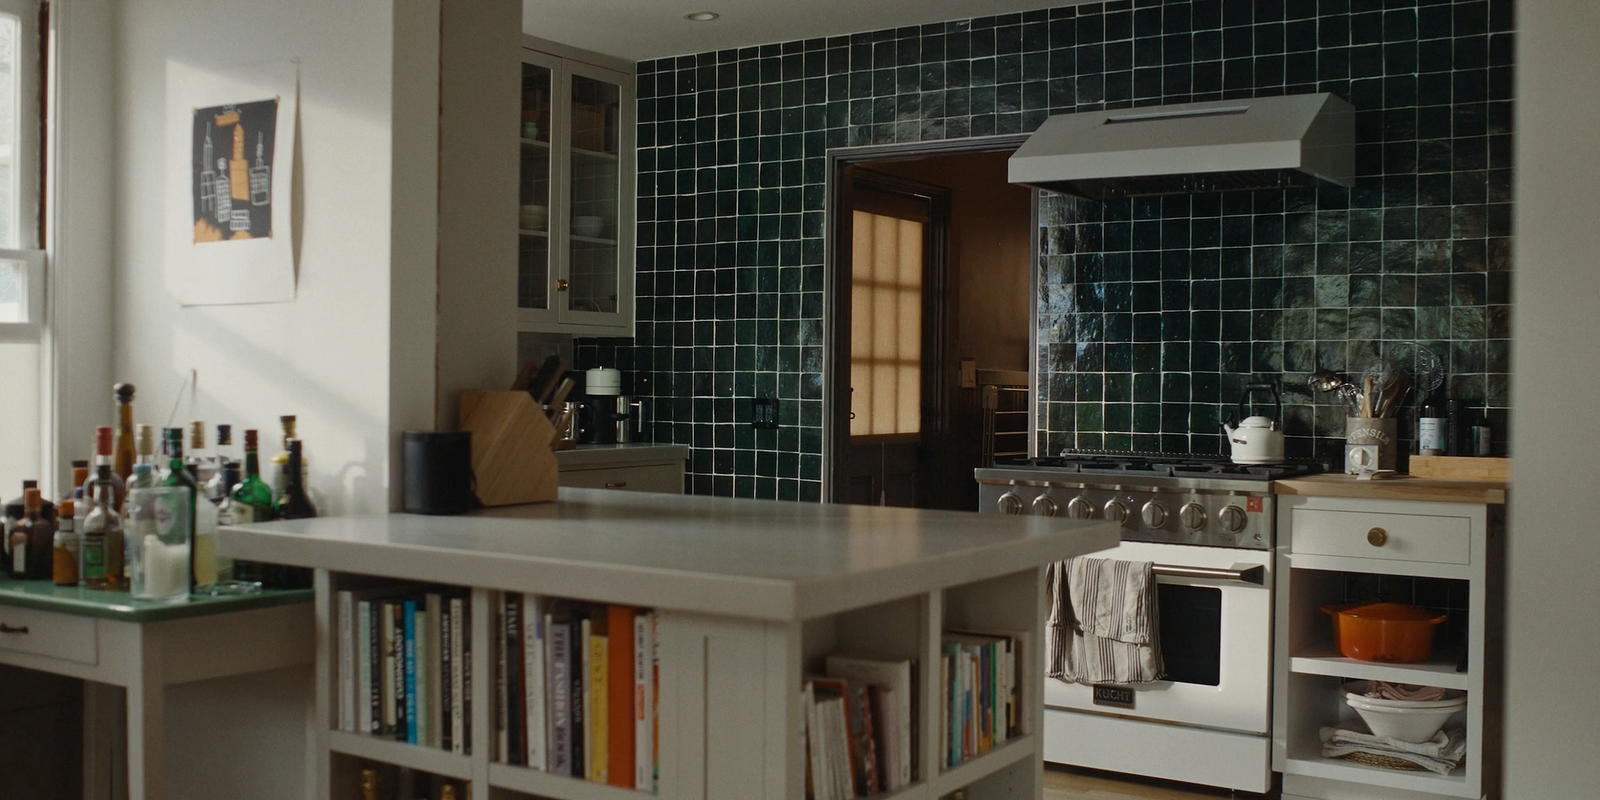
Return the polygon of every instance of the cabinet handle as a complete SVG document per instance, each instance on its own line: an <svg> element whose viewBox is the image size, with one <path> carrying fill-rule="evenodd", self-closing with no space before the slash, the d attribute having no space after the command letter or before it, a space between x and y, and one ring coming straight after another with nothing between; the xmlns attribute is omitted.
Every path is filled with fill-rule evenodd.
<svg viewBox="0 0 1600 800"><path fill-rule="evenodd" d="M29 634L29 626L15 627L4 623L0 623L0 633L7 634Z"/></svg>
<svg viewBox="0 0 1600 800"><path fill-rule="evenodd" d="M618 482L608 482L604 484L604 488L610 489L615 488L623 488L627 486L627 481L620 481Z"/></svg>
<svg viewBox="0 0 1600 800"><path fill-rule="evenodd" d="M1389 536L1386 531L1379 527L1374 527L1369 530L1367 534L1367 540L1373 547L1381 547L1385 545Z"/></svg>
<svg viewBox="0 0 1600 800"><path fill-rule="evenodd" d="M556 286L557 291L567 291L570 285L569 281L566 279L558 279Z"/></svg>

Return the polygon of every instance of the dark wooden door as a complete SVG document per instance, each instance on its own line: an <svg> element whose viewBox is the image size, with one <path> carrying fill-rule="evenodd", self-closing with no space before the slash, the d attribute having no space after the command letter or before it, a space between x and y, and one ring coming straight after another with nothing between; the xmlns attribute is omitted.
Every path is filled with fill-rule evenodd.
<svg viewBox="0 0 1600 800"><path fill-rule="evenodd" d="M840 425L847 437L843 461L834 472L834 500L851 503L916 507L943 507L938 496L940 457L947 433L945 355L947 351L945 316L949 194L944 188L854 167L845 170L849 184L836 211L841 218L836 259L836 308L842 312L833 327L834 363L844 367L833 374L850 386L842 399L850 410Z"/></svg>

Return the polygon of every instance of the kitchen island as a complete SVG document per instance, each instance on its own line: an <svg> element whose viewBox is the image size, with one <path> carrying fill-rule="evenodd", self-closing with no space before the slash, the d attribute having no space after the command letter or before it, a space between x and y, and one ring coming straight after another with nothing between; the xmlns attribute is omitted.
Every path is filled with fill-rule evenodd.
<svg viewBox="0 0 1600 800"><path fill-rule="evenodd" d="M913 783L892 796L931 799L968 786L968 797L1041 795L1042 770L1038 742L1046 563L1116 545L1119 529L1106 522L561 488L557 502L488 510L456 518L396 514L279 522L222 529L219 544L229 556L315 568L318 597L318 775L324 797L350 797L358 770L373 763L405 766L496 790L496 796L562 798L643 797L641 793L509 764L491 745L496 722L489 713L471 715L472 752L461 754L338 730L337 591L384 581L422 582L470 590L470 637L488 643L503 591L650 608L657 614L659 689L658 795L665 798L802 798L807 784L801 686L831 652L866 653L915 663ZM1021 736L955 767L940 768L939 648L945 630L1000 629L1032 632L1034 648L1020 659ZM493 708L492 646L472 649L473 709Z"/></svg>

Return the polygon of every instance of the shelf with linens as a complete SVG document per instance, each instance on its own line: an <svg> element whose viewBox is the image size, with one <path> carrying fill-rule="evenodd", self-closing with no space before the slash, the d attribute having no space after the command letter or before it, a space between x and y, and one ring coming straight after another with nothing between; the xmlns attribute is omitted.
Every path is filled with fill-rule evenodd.
<svg viewBox="0 0 1600 800"><path fill-rule="evenodd" d="M1328 497L1280 496L1274 739L1274 768L1284 773L1284 798L1338 798L1358 790L1373 798L1457 797L1497 797L1499 768L1498 751L1499 657L1486 643L1500 629L1499 590L1504 527L1503 507L1471 503ZM1449 711L1435 737L1446 756L1437 773L1378 751L1325 757L1326 742L1341 743L1342 729L1362 736L1376 733L1352 706L1372 682L1386 682L1409 692L1425 686L1464 707ZM1368 602L1392 603L1443 622L1432 628L1432 647L1420 660L1400 662L1347 657L1339 645L1331 612ZM1456 731L1465 739L1464 753L1456 762L1451 737Z"/></svg>

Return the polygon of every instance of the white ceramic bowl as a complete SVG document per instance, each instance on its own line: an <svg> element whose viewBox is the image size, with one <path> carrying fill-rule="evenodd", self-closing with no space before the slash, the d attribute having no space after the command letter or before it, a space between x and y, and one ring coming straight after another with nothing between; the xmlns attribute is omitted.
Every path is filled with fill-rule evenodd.
<svg viewBox="0 0 1600 800"><path fill-rule="evenodd" d="M1446 690L1444 699L1430 701L1402 700L1370 697L1366 696L1368 681L1352 681L1344 684L1342 688L1347 695L1356 698L1368 706L1382 708L1414 708L1418 709L1455 707L1460 704L1466 693L1460 690Z"/></svg>
<svg viewBox="0 0 1600 800"><path fill-rule="evenodd" d="M575 216L572 221L573 232L581 236L594 238L600 236L604 230L604 218L597 216Z"/></svg>
<svg viewBox="0 0 1600 800"><path fill-rule="evenodd" d="M1346 694L1345 701L1361 718L1375 735L1387 737L1406 742L1425 742L1432 738L1443 726L1451 716L1465 708L1466 700L1464 696L1449 701L1452 705L1428 708L1380 706L1365 702L1374 698Z"/></svg>

